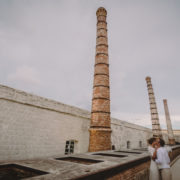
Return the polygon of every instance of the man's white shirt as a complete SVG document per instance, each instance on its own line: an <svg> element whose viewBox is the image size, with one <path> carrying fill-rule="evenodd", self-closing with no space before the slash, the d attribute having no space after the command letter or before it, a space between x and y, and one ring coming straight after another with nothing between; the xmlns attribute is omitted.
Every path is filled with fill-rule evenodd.
<svg viewBox="0 0 180 180"><path fill-rule="evenodd" d="M161 169L170 168L170 164L169 166L170 160L167 149L166 147L160 147L159 149L158 147L157 154L157 159L155 160L158 165L158 168Z"/></svg>

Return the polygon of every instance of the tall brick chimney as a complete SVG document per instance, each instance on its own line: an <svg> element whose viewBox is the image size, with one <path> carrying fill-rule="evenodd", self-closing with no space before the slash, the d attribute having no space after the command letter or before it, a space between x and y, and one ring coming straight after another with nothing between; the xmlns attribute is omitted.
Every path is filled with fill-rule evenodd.
<svg viewBox="0 0 180 180"><path fill-rule="evenodd" d="M110 106L110 97L109 76L109 72L108 51L107 28L107 24L106 19L107 12L105 8L101 7L97 10L96 14L97 16L97 28L96 49L94 76L93 95L92 104L91 121L90 130L89 128L90 133L89 150L91 152L106 150L110 150L111 148L111 133Z"/></svg>
<svg viewBox="0 0 180 180"><path fill-rule="evenodd" d="M175 140L172 127L171 121L168 108L167 101L165 98L164 101L163 99L165 113L167 126L167 130L168 134L169 142L170 145L174 145L175 144Z"/></svg>
<svg viewBox="0 0 180 180"><path fill-rule="evenodd" d="M150 77L146 77L147 86L148 90L149 99L150 107L151 114L152 126L153 136L156 137L162 137L162 134L159 122L159 118L157 108L154 94L152 85L151 80L151 78Z"/></svg>

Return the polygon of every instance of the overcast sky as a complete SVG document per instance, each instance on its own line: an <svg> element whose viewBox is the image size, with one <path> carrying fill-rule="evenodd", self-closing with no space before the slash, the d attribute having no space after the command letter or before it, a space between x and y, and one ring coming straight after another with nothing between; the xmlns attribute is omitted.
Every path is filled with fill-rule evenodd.
<svg viewBox="0 0 180 180"><path fill-rule="evenodd" d="M0 84L6 85L21 90L85 109L91 111L91 105L95 56L96 34L96 10L101 6L106 7L108 14L107 20L108 24L109 56L110 68L111 100L111 111L112 117L149 127L151 126L149 103L145 77L151 76L157 103L158 110L160 118L161 127L166 128L163 104L163 99L166 98L168 102L172 123L174 129L180 129L180 24L180 0L107 0L48 0L0 0Z"/></svg>

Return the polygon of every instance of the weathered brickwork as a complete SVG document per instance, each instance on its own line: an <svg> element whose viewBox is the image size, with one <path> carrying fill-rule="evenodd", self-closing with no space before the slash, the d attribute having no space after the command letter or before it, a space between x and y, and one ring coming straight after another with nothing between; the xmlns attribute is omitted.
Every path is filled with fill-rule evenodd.
<svg viewBox="0 0 180 180"><path fill-rule="evenodd" d="M108 56L104 54L96 54L95 60L95 64L100 64L98 65L103 64L109 63L108 62ZM107 65L106 64L106 66L107 66Z"/></svg>
<svg viewBox="0 0 180 180"><path fill-rule="evenodd" d="M89 144L91 144L92 147L96 147L96 151L101 151L103 148L103 150L107 150L111 149L111 131L110 129L98 128L92 128L91 130L91 134L90 134L91 136Z"/></svg>
<svg viewBox="0 0 180 180"><path fill-rule="evenodd" d="M94 92L94 98L99 98L97 97L104 98L109 98L110 95L108 94L110 94L109 89L108 89L105 87L100 86L98 87L94 87L93 92L94 90L93 94Z"/></svg>
<svg viewBox="0 0 180 180"><path fill-rule="evenodd" d="M101 28L97 30L97 37L107 37L107 29Z"/></svg>
<svg viewBox="0 0 180 180"><path fill-rule="evenodd" d="M106 90L108 86L109 88L109 77L107 75L101 74L96 74L94 80L94 87L101 86L102 87L106 87Z"/></svg>
<svg viewBox="0 0 180 180"><path fill-rule="evenodd" d="M108 75L106 73L108 70L108 66L105 64L99 64L97 69L96 67L95 70L95 75L102 74Z"/></svg>
<svg viewBox="0 0 180 180"><path fill-rule="evenodd" d="M91 122L93 123L94 127L109 127L110 126L110 122L109 118L110 118L108 113L101 113L101 115L98 114L100 113L94 113L92 114L92 118Z"/></svg>
<svg viewBox="0 0 180 180"><path fill-rule="evenodd" d="M111 126L110 117L110 101L109 80L109 74L108 53L108 47L107 30L107 26L106 17L107 13L105 9L100 7L97 11L97 29L96 50L95 66L94 75L93 97L92 102L92 109L90 130L90 139L89 150L90 152L104 150L110 150L111 148L111 131L110 124Z"/></svg>
<svg viewBox="0 0 180 180"><path fill-rule="evenodd" d="M109 100L108 99L104 99L96 98L98 99L93 99L93 105L92 103L93 113L99 113L101 116L101 113L110 113L110 107Z"/></svg>
<svg viewBox="0 0 180 180"><path fill-rule="evenodd" d="M149 171L150 161L143 163L139 165L137 165L124 171L123 171L116 175L106 179L109 180L148 180L149 178Z"/></svg>

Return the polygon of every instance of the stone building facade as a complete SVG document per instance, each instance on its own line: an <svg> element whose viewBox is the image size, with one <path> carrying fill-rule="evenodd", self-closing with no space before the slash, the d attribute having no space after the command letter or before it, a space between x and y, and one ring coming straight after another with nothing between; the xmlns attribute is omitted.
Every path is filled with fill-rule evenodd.
<svg viewBox="0 0 180 180"><path fill-rule="evenodd" d="M0 85L0 157L0 161L7 160L13 160L37 158L47 157L64 154L73 153L83 153L88 151L89 141L89 134L90 120L91 112L67 105L51 100L34 95L8 87ZM111 130L112 128L111 139L112 144L117 149L135 148L146 147L146 140L153 135L150 129L123 121L117 119L111 118ZM165 138L168 142L168 137L166 134Z"/></svg>

